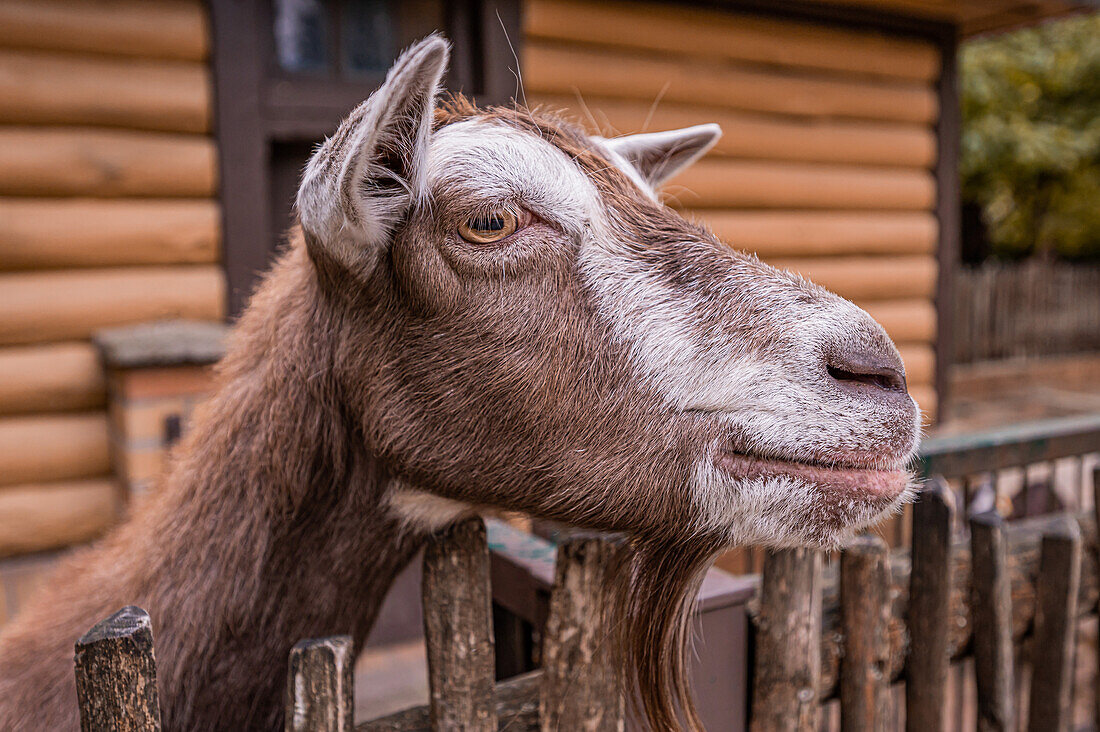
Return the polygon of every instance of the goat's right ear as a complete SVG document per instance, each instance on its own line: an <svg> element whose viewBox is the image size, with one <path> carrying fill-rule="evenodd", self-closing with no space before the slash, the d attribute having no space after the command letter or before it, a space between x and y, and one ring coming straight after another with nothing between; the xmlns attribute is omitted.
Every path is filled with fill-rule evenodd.
<svg viewBox="0 0 1100 732"><path fill-rule="evenodd" d="M353 111L313 155L304 172L297 198L297 211L309 247L320 247L353 270L369 271L382 246L387 243L422 186L423 159L431 129L435 100L450 51L444 38L433 34L411 47L392 66L383 85Z"/></svg>

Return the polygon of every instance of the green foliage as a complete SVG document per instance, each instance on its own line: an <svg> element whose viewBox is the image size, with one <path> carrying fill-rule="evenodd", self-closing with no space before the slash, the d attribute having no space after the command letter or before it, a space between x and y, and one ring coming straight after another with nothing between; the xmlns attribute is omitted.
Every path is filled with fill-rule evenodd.
<svg viewBox="0 0 1100 732"><path fill-rule="evenodd" d="M1036 253L1074 258L1100 257L1100 13L1062 20L963 45L960 75L963 128L960 166L964 201L979 204L995 255L1013 257Z"/></svg>

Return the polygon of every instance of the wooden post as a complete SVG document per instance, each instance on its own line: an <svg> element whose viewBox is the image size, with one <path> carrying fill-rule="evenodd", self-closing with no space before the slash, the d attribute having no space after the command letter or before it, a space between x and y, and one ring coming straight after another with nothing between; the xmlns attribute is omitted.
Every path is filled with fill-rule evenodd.
<svg viewBox="0 0 1100 732"><path fill-rule="evenodd" d="M602 598L611 576L616 548L608 541L598 538L579 538L567 541L558 547L555 578L543 643L543 674L540 686L540 729L544 732L559 730L620 731L624 729L624 700L623 687L609 647L608 629L603 625Z"/></svg>
<svg viewBox="0 0 1100 732"><path fill-rule="evenodd" d="M1094 466L1092 477L1092 483L1094 502L1094 518L1096 521L1096 525L1100 530L1100 465ZM1094 705L1093 709L1094 719L1099 726L1100 724L1100 651L1096 655L1097 665L1095 678L1096 687L1094 690ZM1098 636L1100 636L1100 627L1098 627Z"/></svg>
<svg viewBox="0 0 1100 732"><path fill-rule="evenodd" d="M422 589L430 687L430 716L432 730L461 729L476 732L496 732L497 722L494 701L494 649L491 614L491 595L489 583L489 557L485 526L480 518L475 517L455 524L437 534L429 541L425 551Z"/></svg>
<svg viewBox="0 0 1100 732"><path fill-rule="evenodd" d="M974 639L975 675L978 703L978 732L1007 732L1014 730L1012 614L1011 582L1008 571L1003 519L995 510L973 516L970 520L972 565L971 608Z"/></svg>
<svg viewBox="0 0 1100 732"><path fill-rule="evenodd" d="M1061 528L1050 531L1043 537L1036 593L1036 611L1028 729L1032 732L1066 732L1070 727L1072 716L1073 665L1076 636L1077 606L1081 568L1081 535L1076 522L1066 521Z"/></svg>
<svg viewBox="0 0 1100 732"><path fill-rule="evenodd" d="M354 724L353 640L349 635L299 641L290 651L286 695L285 732L352 732Z"/></svg>
<svg viewBox="0 0 1100 732"><path fill-rule="evenodd" d="M906 729L910 732L939 732L945 728L945 697L949 660L948 633L950 589L950 557L952 514L952 497L949 489L942 479L934 478L925 485L913 510L913 531L908 624L911 639L906 692Z"/></svg>
<svg viewBox="0 0 1100 732"><path fill-rule="evenodd" d="M118 732L149 732L161 730L161 726L152 630L149 616L142 608L127 606L91 628L75 645L75 664L77 695L80 711L81 729L85 731L114 730Z"/></svg>
<svg viewBox="0 0 1100 732"><path fill-rule="evenodd" d="M888 676L889 648L888 628L890 615L889 597L890 579L888 564L888 549L884 541L876 536L865 535L857 538L845 547L841 557L840 596L844 650L840 672L841 729L847 732L875 732L888 730L889 680Z"/></svg>
<svg viewBox="0 0 1100 732"><path fill-rule="evenodd" d="M818 552L807 549L785 549L768 552L764 564L756 643L751 729L755 732L814 731L818 728L819 707L817 698L821 661L821 558Z"/></svg>

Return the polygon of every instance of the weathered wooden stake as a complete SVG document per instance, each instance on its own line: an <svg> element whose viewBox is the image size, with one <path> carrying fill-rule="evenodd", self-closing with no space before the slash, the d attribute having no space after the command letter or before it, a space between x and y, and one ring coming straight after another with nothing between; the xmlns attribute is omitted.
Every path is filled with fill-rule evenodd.
<svg viewBox="0 0 1100 732"><path fill-rule="evenodd" d="M288 732L352 732L354 725L354 684L353 675L354 657L353 640L349 635L299 641L292 649L289 656L284 729Z"/></svg>
<svg viewBox="0 0 1100 732"><path fill-rule="evenodd" d="M756 641L756 655L751 728L755 732L777 732L791 730L810 732L817 729L819 714L817 695L821 662L821 557L818 552L806 549L787 549L768 552L764 564Z"/></svg>
<svg viewBox="0 0 1100 732"><path fill-rule="evenodd" d="M489 577L489 557L485 526L480 518L472 518L457 523L435 535L425 549L422 590L430 688L430 717L433 730L463 729L473 732L495 732L497 725L494 697L494 654Z"/></svg>
<svg viewBox="0 0 1100 732"><path fill-rule="evenodd" d="M934 478L925 485L913 510L913 531L908 622L911 640L906 689L906 729L910 732L938 732L944 729L947 674L949 665L948 631L950 590L950 552L953 502L950 490L942 479Z"/></svg>
<svg viewBox="0 0 1100 732"><path fill-rule="evenodd" d="M540 686L540 729L546 732L561 730L586 730L590 732L607 732L623 730L625 703L622 684L611 654L607 629L603 624L601 599L610 580L616 547L608 541L597 538L579 538L566 541L558 547L554 584L543 642L543 674Z"/></svg>
<svg viewBox="0 0 1100 732"><path fill-rule="evenodd" d="M1043 537L1037 586L1035 626L1028 728L1031 732L1066 732L1070 727L1072 712L1073 671L1077 618L1077 606L1081 568L1081 534L1075 521L1066 521L1060 529L1049 532Z"/></svg>
<svg viewBox="0 0 1100 732"><path fill-rule="evenodd" d="M77 692L82 730L89 732L108 730L120 732L149 732L161 729L153 638L149 615L142 608L127 606L97 624L75 643L75 667Z"/></svg>
<svg viewBox="0 0 1100 732"><path fill-rule="evenodd" d="M973 516L970 520L972 565L971 607L974 638L975 676L978 704L978 732L1003 732L1014 730L1012 614L1011 583L1007 563L1007 550L1003 520L998 513L992 511Z"/></svg>
<svg viewBox="0 0 1100 732"><path fill-rule="evenodd" d="M1093 495L1094 501L1093 514L1096 522L1096 526L1100 528L1100 465L1093 467L1092 480ZM1097 665L1095 679L1096 687L1094 690L1094 695L1093 718L1098 726L1100 726L1100 651L1096 655ZM1098 637L1100 637L1100 626L1098 626Z"/></svg>
<svg viewBox="0 0 1100 732"><path fill-rule="evenodd" d="M840 596L844 650L840 671L841 729L847 732L871 732L888 730L891 725L887 718L890 698L888 673L890 608L888 594L890 586L888 563L888 547L879 537L865 535L857 538L846 546L841 556Z"/></svg>

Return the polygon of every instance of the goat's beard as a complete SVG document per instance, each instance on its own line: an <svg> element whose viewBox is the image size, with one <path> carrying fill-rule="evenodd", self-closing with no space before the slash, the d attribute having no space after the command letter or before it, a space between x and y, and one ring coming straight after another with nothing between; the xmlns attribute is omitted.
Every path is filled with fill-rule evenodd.
<svg viewBox="0 0 1100 732"><path fill-rule="evenodd" d="M687 661L698 591L707 570L723 547L720 543L703 540L672 542L647 538L632 538L622 549L609 600L610 626L613 630L613 648L631 707L657 732L673 732L681 729L704 730L695 709L687 671Z"/></svg>

